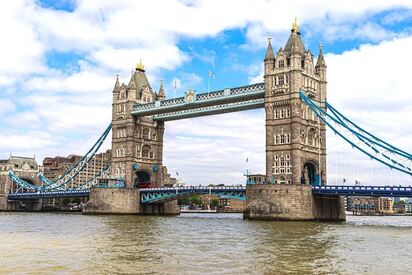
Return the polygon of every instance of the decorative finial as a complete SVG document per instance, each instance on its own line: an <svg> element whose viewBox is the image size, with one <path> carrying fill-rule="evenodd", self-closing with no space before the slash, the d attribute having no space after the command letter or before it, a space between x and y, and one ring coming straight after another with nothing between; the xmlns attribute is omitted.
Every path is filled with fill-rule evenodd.
<svg viewBox="0 0 412 275"><path fill-rule="evenodd" d="M270 33L269 35L268 33L268 42L271 43L272 38Z"/></svg>
<svg viewBox="0 0 412 275"><path fill-rule="evenodd" d="M299 25L297 21L297 17L296 16L292 25L292 32L294 32L298 33L299 31Z"/></svg>
<svg viewBox="0 0 412 275"><path fill-rule="evenodd" d="M144 65L142 63L141 58L139 62L136 66L136 70L139 71L144 72L145 70L144 69Z"/></svg>
<svg viewBox="0 0 412 275"><path fill-rule="evenodd" d="M323 49L323 44L321 41L319 45L319 49L322 53Z"/></svg>

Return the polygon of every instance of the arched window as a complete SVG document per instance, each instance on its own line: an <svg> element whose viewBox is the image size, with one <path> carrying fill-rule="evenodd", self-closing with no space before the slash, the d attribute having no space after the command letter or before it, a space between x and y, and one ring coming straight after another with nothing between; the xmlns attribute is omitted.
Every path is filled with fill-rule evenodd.
<svg viewBox="0 0 412 275"><path fill-rule="evenodd" d="M149 158L150 146L148 145L144 145L142 148L142 157L145 158Z"/></svg>
<svg viewBox="0 0 412 275"><path fill-rule="evenodd" d="M278 78L278 85L282 86L283 84L284 86L284 75L279 75Z"/></svg>
<svg viewBox="0 0 412 275"><path fill-rule="evenodd" d="M285 144L285 136L287 135L281 135L281 139L280 143L283 144Z"/></svg>
<svg viewBox="0 0 412 275"><path fill-rule="evenodd" d="M143 138L145 139L149 139L149 129L145 128L143 130Z"/></svg>
<svg viewBox="0 0 412 275"><path fill-rule="evenodd" d="M315 145L315 131L313 128L309 130L308 135L308 145L312 146Z"/></svg>

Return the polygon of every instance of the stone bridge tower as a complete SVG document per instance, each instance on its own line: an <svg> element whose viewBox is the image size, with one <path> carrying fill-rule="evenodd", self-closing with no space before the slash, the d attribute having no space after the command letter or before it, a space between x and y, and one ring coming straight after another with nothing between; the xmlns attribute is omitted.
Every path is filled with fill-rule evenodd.
<svg viewBox="0 0 412 275"><path fill-rule="evenodd" d="M123 83L121 86L117 78L113 91L112 118L112 174L125 180L126 187L136 187L140 184L145 184L149 182L153 185L160 186L163 184L163 175L167 174L166 168L162 166L163 146L164 123L160 121L154 121L152 117L138 117L132 116L133 106L137 104L144 104L164 99L165 95L162 83L158 93L154 93L145 74L144 67L140 62L136 67L127 86Z"/></svg>
<svg viewBox="0 0 412 275"><path fill-rule="evenodd" d="M343 197L317 197L312 194L312 185L322 185L326 183L326 127L300 99L299 93L302 91L317 104L325 108L324 102L326 98L326 66L321 46L316 66L311 52L305 48L300 36L299 27L295 19L288 41L284 48L280 48L275 56L273 51L270 38L264 62L266 133L266 176L267 184L260 184L248 185L246 190L247 200L247 206L244 212L244 218L249 219L282 220L345 220Z"/></svg>
<svg viewBox="0 0 412 275"><path fill-rule="evenodd" d="M265 98L266 126L266 175L269 182L279 184L304 184L319 185L326 182L326 153L325 126L308 107L299 99L299 92L304 91L307 96L319 104L326 99L326 66L321 47L316 65L315 66L311 50L306 50L300 36L299 28L296 22L292 26L291 34L284 48L280 48L275 56L273 51L270 38L264 62Z"/></svg>

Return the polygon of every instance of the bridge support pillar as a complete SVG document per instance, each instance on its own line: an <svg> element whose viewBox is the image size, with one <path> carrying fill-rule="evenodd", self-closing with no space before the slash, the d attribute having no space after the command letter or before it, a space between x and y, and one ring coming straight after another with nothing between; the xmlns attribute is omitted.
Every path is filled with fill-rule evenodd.
<svg viewBox="0 0 412 275"><path fill-rule="evenodd" d="M178 200L173 200L175 201L172 201L160 204L145 204L141 205L141 214L150 215L179 215L180 213L180 209L178 205Z"/></svg>
<svg viewBox="0 0 412 275"><path fill-rule="evenodd" d="M139 214L140 210L140 191L136 188L92 188L90 192L89 200L83 209L83 214Z"/></svg>
<svg viewBox="0 0 412 275"><path fill-rule="evenodd" d="M34 200L14 201L9 201L6 194L1 194L0 197L0 211L41 211L42 207L42 200Z"/></svg>
<svg viewBox="0 0 412 275"><path fill-rule="evenodd" d="M312 187L308 185L284 185L257 184L253 185L248 185L246 191L247 201L247 205L244 211L244 219L265 220L307 221L316 220L341 221L346 219L344 208L343 198L337 197L315 197L312 193Z"/></svg>
<svg viewBox="0 0 412 275"><path fill-rule="evenodd" d="M134 214L157 215L175 215L180 214L180 210L177 204L177 200L159 204L150 204L144 205L140 204L140 194L139 189L135 188L93 188L90 193L89 200L83 210L83 214Z"/></svg>

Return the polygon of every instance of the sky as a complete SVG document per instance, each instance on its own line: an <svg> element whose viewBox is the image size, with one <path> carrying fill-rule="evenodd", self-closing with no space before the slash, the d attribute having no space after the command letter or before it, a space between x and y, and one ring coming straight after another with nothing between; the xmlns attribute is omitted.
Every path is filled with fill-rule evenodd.
<svg viewBox="0 0 412 275"><path fill-rule="evenodd" d="M412 58L412 2L399 0L295 1L270 1L150 0L146 1L126 0L13 0L0 3L0 129L0 159L7 159L9 155L34 156L40 164L46 156L84 154L110 122L112 90L118 73L122 82L128 83L131 72L139 60L143 62L152 87L156 92L164 79L167 99L174 97L173 82L177 83L176 96L182 96L190 87L199 92L207 91L209 69L215 73L216 78L210 81L211 90L244 85L263 81L263 60L269 34L275 51L286 44L294 17L298 18L305 47L318 56L318 44L322 41L328 72L328 101L358 124L390 143L412 153L412 92L410 83ZM245 182L244 173L246 169L258 173L264 173L265 149L264 110L254 110L222 115L176 121L166 123L164 150L164 163L173 177L178 172L181 179L188 184L241 184ZM412 178L373 162L355 151L329 131L327 140L329 184L340 184L345 177L349 183L359 180L364 184L412 185ZM110 149L110 139L101 149Z"/></svg>

